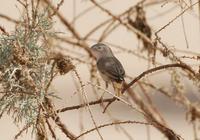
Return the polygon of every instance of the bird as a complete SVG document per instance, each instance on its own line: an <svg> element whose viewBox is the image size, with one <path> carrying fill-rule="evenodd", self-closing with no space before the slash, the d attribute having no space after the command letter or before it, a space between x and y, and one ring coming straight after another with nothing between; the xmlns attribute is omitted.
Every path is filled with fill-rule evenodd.
<svg viewBox="0 0 200 140"><path fill-rule="evenodd" d="M106 83L106 88L107 88L109 83L112 83L113 87L115 92L118 97L122 95L122 91L121 93L124 83L125 71L122 65L119 60L115 57L111 49L111 48L106 45L102 43L98 43L91 46L91 51L95 58L96 58L96 62L97 68L102 78Z"/></svg>

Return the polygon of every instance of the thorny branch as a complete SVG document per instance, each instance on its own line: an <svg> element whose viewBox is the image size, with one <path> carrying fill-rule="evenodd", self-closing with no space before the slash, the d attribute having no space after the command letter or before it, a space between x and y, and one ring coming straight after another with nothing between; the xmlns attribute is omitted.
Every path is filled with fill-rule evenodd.
<svg viewBox="0 0 200 140"><path fill-rule="evenodd" d="M139 81L140 79L144 77L148 74L153 73L151 72L156 72L156 71L165 69L175 67L179 67L183 69L187 69L189 71L193 74L194 77L195 75L196 74L192 71L191 70L191 69L186 66L188 65L176 64L166 64L168 65L164 65L153 68L146 71L145 71L131 81L131 82L127 84L127 83L124 84L124 88L122 89L122 93L123 93L135 83ZM103 112L105 112L105 111L110 104L116 100L114 97L112 100L110 100Z"/></svg>

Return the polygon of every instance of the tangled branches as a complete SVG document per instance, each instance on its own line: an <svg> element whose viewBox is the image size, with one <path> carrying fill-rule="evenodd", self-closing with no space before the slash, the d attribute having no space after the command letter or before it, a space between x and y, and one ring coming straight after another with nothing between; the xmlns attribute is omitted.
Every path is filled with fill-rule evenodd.
<svg viewBox="0 0 200 140"><path fill-rule="evenodd" d="M187 120L195 125L199 125L196 121L200 119L200 108L198 103L194 102L185 94L184 85L184 80L190 81L196 90L200 88L200 80L199 68L189 63L183 59L189 59L193 62L199 62L199 53L186 51L183 56L178 56L178 49L169 47L163 40L159 34L184 14L193 8L198 2L189 3L186 1L179 2L173 1L147 1L143 0L126 8L122 12L117 14L103 5L110 0L99 2L92 0L86 2L93 6L76 15L76 1L73 1L73 18L71 22L61 11L62 7L67 2L61 0L56 4L48 0L16 0L24 11L19 21L13 18L8 16L4 13L0 13L1 18L13 23L16 27L13 32L8 32L7 29L0 26L0 85L1 89L0 100L0 118L5 114L11 115L16 125L23 125L22 129L15 135L15 139L19 139L23 132L31 129L35 136L39 140L46 140L50 138L49 133L54 140L60 138L54 129L59 129L65 137L72 140L79 139L94 131L98 133L97 137L103 140L105 136L101 129L109 126L113 126L117 125L127 138L132 139L132 136L120 125L125 124L130 125L141 124L147 127L155 128L169 140L178 140L183 139L174 128L170 126L158 107L151 98L153 92L163 95L171 101L178 103L187 110L183 113L187 116ZM99 76L93 60L93 55L90 50L90 46L91 42L104 42L111 46L114 51L125 54L126 60L136 57L148 62L148 69L140 70L140 74L130 76L130 71L127 70L126 82L122 91L124 97L118 97L112 93L110 89L105 89ZM51 92L51 86L55 78L68 75L73 72L74 83L76 90L71 91L77 93L80 100L80 104L64 107L59 109L56 105L54 101L60 95L56 92ZM147 15L148 11L148 7L167 4L168 2L174 5L181 6L182 11L171 20L156 31L152 27L151 23ZM86 108L89 113L90 118L94 127L83 131L79 134L76 133L62 121L60 115L73 110L77 112L82 108ZM132 119L125 121L113 116L107 108L115 101L120 101L126 107L139 114L143 121L136 121ZM142 49L127 48L125 45L115 44L115 40L109 42L109 37L116 33L117 29L126 29L126 35L131 37L135 42L133 35L140 41L142 41ZM78 21L92 11L98 9L107 18L97 23L93 21L95 26L88 27L87 32L82 33L76 25ZM170 83L172 88L166 89L146 78L153 74L158 75L160 70L165 71L169 71ZM99 105L103 111L102 115L110 118L111 122L99 125L92 107ZM54 30L57 23L61 24L65 27L63 32L67 32L67 35ZM126 61L131 67L131 71L137 67L130 61ZM83 81L86 71L90 77ZM83 70L79 68L80 64L88 68ZM68 100L70 97L70 91L66 91ZM95 96L96 100L90 100L90 96ZM109 97L105 98L103 94L108 94ZM69 89L71 89L70 84L66 83ZM129 38L123 38L124 43ZM137 45L130 42L132 47ZM103 92L102 97L98 95ZM199 136L195 135L196 139ZM80 127L84 128L82 124Z"/></svg>

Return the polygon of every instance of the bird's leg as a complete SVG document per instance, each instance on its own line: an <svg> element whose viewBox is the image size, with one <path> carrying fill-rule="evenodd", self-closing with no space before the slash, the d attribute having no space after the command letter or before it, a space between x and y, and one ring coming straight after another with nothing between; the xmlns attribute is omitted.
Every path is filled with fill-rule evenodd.
<svg viewBox="0 0 200 140"><path fill-rule="evenodd" d="M100 98L101 102L102 107L103 105L103 97L105 93L106 92L103 92ZM108 82L105 82L106 89L108 89Z"/></svg>
<svg viewBox="0 0 200 140"><path fill-rule="evenodd" d="M102 107L103 105L103 97L105 93L105 91L104 91L101 96L100 99L101 103L100 103Z"/></svg>
<svg viewBox="0 0 200 140"><path fill-rule="evenodd" d="M122 89L122 83L114 82L112 82L113 86L116 96L120 97L122 95L121 91Z"/></svg>
<svg viewBox="0 0 200 140"><path fill-rule="evenodd" d="M105 93L105 91L104 91L101 96L100 98L101 102L101 106L103 106L103 97ZM109 85L107 84L109 84L106 80L105 82L105 86L107 90L108 88Z"/></svg>

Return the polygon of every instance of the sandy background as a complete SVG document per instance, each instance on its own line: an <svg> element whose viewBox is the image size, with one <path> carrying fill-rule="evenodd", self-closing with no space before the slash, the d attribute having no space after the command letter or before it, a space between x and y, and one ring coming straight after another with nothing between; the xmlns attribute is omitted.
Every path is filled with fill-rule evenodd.
<svg viewBox="0 0 200 140"><path fill-rule="evenodd" d="M186 44L184 38L181 20L179 19L174 22L163 31L160 34L163 40L169 45L178 49L195 51L196 53L200 52L199 45L200 40L199 37L199 21L196 13L192 11L184 15L184 20L190 48L186 49ZM172 128L186 140L190 140L193 138L192 125L188 122L185 121L185 115L183 115L184 108L181 107L158 93L153 93L153 99L171 128ZM55 100L57 107L63 107L78 104L79 102L78 96L73 94L76 89L73 82L73 74L66 74L68 75L57 77L54 81L54 85L52 86L52 90L57 91L58 94L63 100ZM155 31L164 25L182 11L179 7L169 11L166 15L157 17L159 14L164 12L174 6L174 4L169 3L162 7L159 5L147 8L147 15L149 23ZM125 53L121 53L116 55L120 60L124 66L128 75L136 76L144 70L147 69L147 62ZM75 25L82 36L86 34L88 30L95 26L99 22L106 18L105 14L96 9L79 19ZM137 41L136 37L122 27L112 33L106 41L110 41L127 48L137 49ZM117 102L110 106L109 110L113 115L115 117L122 120L142 120L142 117L121 103ZM0 121L0 140L12 140L15 135L20 129L13 124L11 118L5 115ZM61 114L62 121L76 134L80 134L80 112L76 110L77 111L71 111ZM1 0L0 8L0 12L16 19L20 16L20 7L16 6L17 2L14 0ZM118 14L137 2L136 0L112 0L104 4L105 7L113 11L114 13ZM138 125L122 125L135 140L147 140L146 130L146 126ZM129 140L125 135L114 127L108 127L100 130L105 140L113 139L118 140ZM170 86L170 82L166 72L163 72L156 75L149 76L154 83L158 83L162 86ZM98 124L109 122L109 116L102 114L102 109L98 106L92 106L91 108ZM61 11L70 22L73 18L73 0L67 0L61 8ZM88 0L76 0L76 15L85 9L93 5ZM89 80L89 72L86 65L77 65L77 69L85 82ZM87 110L83 109L82 117L85 129L93 127L92 123ZM164 139L163 135L152 127L150 127L151 140L159 140ZM189 81L185 81L185 86L189 92L187 93L195 93L191 97L195 96L198 100L200 96L196 94L197 92L192 86ZM0 20L0 25L4 26L9 32L14 30L13 24L1 19ZM85 140L90 140L99 139L98 135L94 132L86 135ZM63 27L58 21L55 25L56 30L64 32L69 37L65 27ZM31 140L31 131L27 136L18 138L21 140ZM67 139L61 133L59 136L60 140ZM89 98L94 99L92 92L88 92ZM92 36L92 38L96 38L99 34L97 33ZM89 87L86 87L89 91L91 91ZM56 4L59 1L54 0ZM196 12L197 10L197 6L195 6ZM91 46L94 42L90 42ZM165 60L161 60L163 63Z"/></svg>

